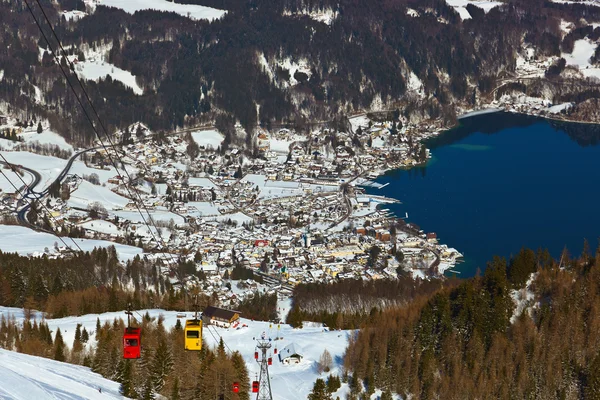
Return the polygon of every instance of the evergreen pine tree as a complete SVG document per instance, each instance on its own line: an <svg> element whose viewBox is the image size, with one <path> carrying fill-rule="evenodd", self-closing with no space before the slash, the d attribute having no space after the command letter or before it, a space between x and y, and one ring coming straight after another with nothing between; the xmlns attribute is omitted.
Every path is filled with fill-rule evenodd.
<svg viewBox="0 0 600 400"><path fill-rule="evenodd" d="M42 121L38 122L37 129L37 133L40 134L41 134L43 130L41 122Z"/></svg>
<svg viewBox="0 0 600 400"><path fill-rule="evenodd" d="M160 340L155 352L152 364L152 388L159 392L164 386L166 378L171 371L174 364L171 352L164 338Z"/></svg>
<svg viewBox="0 0 600 400"><path fill-rule="evenodd" d="M141 399L144 400L153 400L154 398L153 392L154 392L153 384L153 380L151 375L148 375L142 390L142 395Z"/></svg>
<svg viewBox="0 0 600 400"><path fill-rule="evenodd" d="M178 377L175 377L171 393L170 400L179 400L181 399L181 395L179 385L179 381Z"/></svg>
<svg viewBox="0 0 600 400"><path fill-rule="evenodd" d="M101 326L99 318L97 318L96 325L95 339L98 340L100 336Z"/></svg>
<svg viewBox="0 0 600 400"><path fill-rule="evenodd" d="M89 334L85 327L84 327L82 332L81 335L81 340L83 343L87 343L89 339Z"/></svg>
<svg viewBox="0 0 600 400"><path fill-rule="evenodd" d="M120 393L124 396L129 397L133 397L136 395L134 389L132 375L132 368L130 360L121 360L118 367L119 371L118 374L120 379L117 381L121 383L120 388Z"/></svg>
<svg viewBox="0 0 600 400"><path fill-rule="evenodd" d="M235 351L231 356L231 361L236 374L236 378L239 385L239 391L238 395L240 400L250 400L250 391L249 376L244 359L238 351Z"/></svg>
<svg viewBox="0 0 600 400"><path fill-rule="evenodd" d="M66 358L65 355L65 348L64 343L60 329L61 328L58 328L56 334L54 342L55 344L54 359L58 361L64 362Z"/></svg>
<svg viewBox="0 0 600 400"><path fill-rule="evenodd" d="M308 399L311 400L331 400L331 396L329 392L327 391L327 387L324 380L319 378L320 379L317 379L313 387L313 388L312 392L308 395Z"/></svg>

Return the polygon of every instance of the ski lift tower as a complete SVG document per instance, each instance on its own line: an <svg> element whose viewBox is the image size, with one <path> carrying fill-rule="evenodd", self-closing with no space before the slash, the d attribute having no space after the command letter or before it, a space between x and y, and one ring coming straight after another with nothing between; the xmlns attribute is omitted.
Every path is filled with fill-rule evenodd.
<svg viewBox="0 0 600 400"><path fill-rule="evenodd" d="M265 332L263 332L260 339L257 339L257 347L261 352L261 359L256 362L260 364L259 386L259 390L257 394L256 400L271 400L273 399L271 391L270 380L268 369L269 362L270 358L267 354L267 352L271 347L270 339L267 338Z"/></svg>

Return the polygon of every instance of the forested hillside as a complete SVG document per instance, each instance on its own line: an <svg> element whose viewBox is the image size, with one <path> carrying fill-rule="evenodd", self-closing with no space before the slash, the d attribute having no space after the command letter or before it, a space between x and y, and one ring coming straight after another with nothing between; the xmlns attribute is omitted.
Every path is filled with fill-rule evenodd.
<svg viewBox="0 0 600 400"><path fill-rule="evenodd" d="M301 284L295 286L293 294L293 303L286 322L295 327L301 326L303 321L319 321L334 329L356 329L361 327L367 319L376 316L378 311L405 305L417 299L429 296L444 286L452 286L457 284L454 280L443 281L439 280L414 280L408 276L397 280L376 280L367 282L360 280L345 280L332 284L319 283Z"/></svg>
<svg viewBox="0 0 600 400"><path fill-rule="evenodd" d="M301 127L309 120L331 120L334 116L364 109L402 106L403 119L439 118L454 120L454 104L458 102L467 106L492 91L496 79L514 72L518 53L527 45L535 48L539 57L558 56L582 35L594 36L595 32L590 26L564 38L559 25L561 20L579 25L582 17L589 23L600 20L600 9L583 5L558 4L540 0L511 0L485 14L470 6L474 17L463 21L455 10L443 0L394 0L374 3L370 1L188 0L183 2L219 7L229 11L222 19L211 22L194 20L172 13L141 11L131 15L121 10L100 6L83 18L67 20L60 12L86 8L81 0L61 0L57 3L43 0L43 5L67 51L83 62L90 52L100 53L106 61L133 74L144 94L138 95L118 81L111 79L86 82L87 89L109 132L142 119L157 131L216 120L219 115L229 115L240 121L250 135L255 125L289 121ZM24 3L20 1L2 0L0 4L0 23L5 27L0 34L0 100L5 108L25 119L46 118L70 139L89 142L93 135L81 110L62 76ZM548 90L545 83L528 83L526 91L533 93ZM411 84L412 73L423 86L418 96ZM310 16L319 12L331 15L329 24ZM408 8L417 12L419 17L409 16ZM46 29L53 48L57 44ZM36 16L42 21L42 15L36 7ZM583 97L598 97L594 91ZM36 100L37 89L42 96Z"/></svg>
<svg viewBox="0 0 600 400"><path fill-rule="evenodd" d="M420 399L442 398L447 399L523 399L528 398L551 399L597 399L600 392L599 314L600 298L600 248L594 258L585 252L580 258L570 259L565 251L560 261L553 261L547 252L535 252L525 249L509 261L496 257L490 264L483 275L466 281L454 288L441 290L426 301L414 302L405 307L382 312L370 320L350 343L345 362L350 375L349 381L356 399L363 384L369 394L376 388L383 388L385 397L394 392Z"/></svg>

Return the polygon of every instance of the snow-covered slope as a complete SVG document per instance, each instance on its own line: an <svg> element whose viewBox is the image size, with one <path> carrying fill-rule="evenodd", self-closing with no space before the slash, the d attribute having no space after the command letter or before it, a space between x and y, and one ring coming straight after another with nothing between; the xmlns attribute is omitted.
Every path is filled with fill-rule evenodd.
<svg viewBox="0 0 600 400"><path fill-rule="evenodd" d="M87 400L102 399L126 399L118 393L120 384L106 379L95 373L91 372L89 368L59 362L0 349L0 399L22 400L43 399Z"/></svg>
<svg viewBox="0 0 600 400"><path fill-rule="evenodd" d="M119 8L130 14L143 10L152 10L173 12L197 20L205 19L212 20L220 18L226 13L226 11L204 6L189 4L180 4L164 0L85 0L90 6L103 5L109 7Z"/></svg>
<svg viewBox="0 0 600 400"><path fill-rule="evenodd" d="M463 20L472 18L466 8L469 3L481 8L486 12L487 12L493 8L502 5L503 3L495 1L479 0L446 0L447 4L455 8Z"/></svg>
<svg viewBox="0 0 600 400"><path fill-rule="evenodd" d="M259 367L254 359L255 343L254 338L258 338L264 333L272 339L273 347L280 351L286 346L293 343L300 351L303 356L302 363L295 365L285 365L280 362L277 355L273 355L273 364L270 368L271 384L275 400L288 400L305 399L312 389L314 382L319 376L316 363L326 348L330 353L334 363L331 373L341 375L342 359L351 331L330 331L319 324L306 324L312 326L301 329L294 329L288 325L277 325L266 322L252 321L242 318L242 323L248 327L236 329L227 329L214 327L204 328L203 334L206 345L216 348L220 335L232 351L240 351L246 363L252 380L259 371ZM94 332L97 318L102 322L126 317L124 312L114 312L46 320L52 332L60 327L65 343L73 343L76 325L81 323L90 333ZM151 317L157 317L162 314L165 318L164 325L168 330L177 323L177 312L153 309L136 311L136 316L143 315L148 312ZM0 314L14 314L17 320L22 320L23 316L22 310L18 309L0 307ZM343 386L333 397L345 398L344 394L347 390L347 384ZM192 313L187 313L187 317L192 317ZM321 375L322 379L327 375Z"/></svg>
<svg viewBox="0 0 600 400"><path fill-rule="evenodd" d="M59 247L64 246L58 237L47 233L37 232L31 229L20 226L0 225L0 236L2 239L0 242L0 250L4 252L16 252L23 255L42 253L46 247L51 254L56 252L54 245L56 242ZM142 253L142 249L135 247L102 240L80 239L72 239L85 251L91 251L95 247L104 247L115 246L118 255L121 260L129 260ZM76 250L78 250L70 238L63 238L68 246Z"/></svg>

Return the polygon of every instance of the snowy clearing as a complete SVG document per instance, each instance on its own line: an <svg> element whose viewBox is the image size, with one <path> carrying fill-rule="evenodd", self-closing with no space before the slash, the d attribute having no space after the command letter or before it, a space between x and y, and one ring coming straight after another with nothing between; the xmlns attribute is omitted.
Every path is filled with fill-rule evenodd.
<svg viewBox="0 0 600 400"><path fill-rule="evenodd" d="M92 59L80 62L76 65L76 71L79 75L88 80L98 81L101 78L105 78L109 74L113 80L119 81L133 90L136 95L143 95L143 89L137 84L135 76L128 71L123 70L112 64L96 59Z"/></svg>
<svg viewBox="0 0 600 400"><path fill-rule="evenodd" d="M184 218L174 213L164 210L150 210L150 215L154 221L160 221L169 222L172 218L176 224L181 224L185 222ZM116 215L122 218L134 222L139 223L143 223L143 220L138 210L134 210L128 211L125 210L121 211L115 211L110 213ZM149 222L148 219L148 213L142 208L142 213L145 220Z"/></svg>
<svg viewBox="0 0 600 400"><path fill-rule="evenodd" d="M17 176L11 169L1 165L2 170L3 174L0 177L0 192L10 194L17 192L12 184L14 184L20 192L24 185L21 179L28 185L31 184L34 178L29 172L25 171L23 176Z"/></svg>
<svg viewBox="0 0 600 400"><path fill-rule="evenodd" d="M65 18L68 21L76 21L86 16L88 14L85 12L76 10L73 10L69 11L64 11L61 13Z"/></svg>
<svg viewBox="0 0 600 400"><path fill-rule="evenodd" d="M573 65L578 66L581 70L591 65L589 61L593 55L598 44L592 42L588 39L581 39L576 41L575 40L573 51L571 54L562 53L561 57L563 57L566 61L567 65Z"/></svg>
<svg viewBox="0 0 600 400"><path fill-rule="evenodd" d="M17 151L15 152L5 152L3 154L7 161L16 165L22 165L32 169L41 174L40 187L36 187L37 190L48 186L55 180L67 164L67 160L49 156L45 156L27 152Z"/></svg>
<svg viewBox="0 0 600 400"><path fill-rule="evenodd" d="M103 6L119 8L130 14L143 10L154 10L159 11L174 12L183 16L196 20L207 20L211 21L223 17L226 13L226 11L204 6L187 4L181 4L170 2L166 0L96 0L95 3Z"/></svg>
<svg viewBox="0 0 600 400"><path fill-rule="evenodd" d="M73 151L73 146L67 143L65 139L57 133L50 130L43 130L41 134L38 134L37 131L30 131L19 134L27 143L37 142L43 145L46 144L57 146L62 149L65 150Z"/></svg>
<svg viewBox="0 0 600 400"><path fill-rule="evenodd" d="M107 234L117 234L121 233L119 228L114 224L108 221L100 220L92 220L83 223L79 225L79 226L91 231Z"/></svg>
<svg viewBox="0 0 600 400"><path fill-rule="evenodd" d="M87 209L90 204L97 202L101 203L107 210L121 209L129 203L129 199L116 194L106 187L95 185L87 181L81 181L77 190L71 193L70 199L67 202L69 206Z"/></svg>
<svg viewBox="0 0 600 400"><path fill-rule="evenodd" d="M39 135L36 130L21 132L18 136L23 139L23 142L18 142L5 139L0 139L0 148L10 150L25 143L38 143L41 145L48 145L57 146L61 149L71 151L73 151L73 146L67 143L63 137L56 133L49 130L45 130Z"/></svg>
<svg viewBox="0 0 600 400"><path fill-rule="evenodd" d="M199 131L191 133L193 139L200 147L216 149L220 146L224 139L224 136L216 130L208 130L204 131Z"/></svg>
<svg viewBox="0 0 600 400"><path fill-rule="evenodd" d="M31 229L19 226L5 225L0 225L0 235L3 239L0 243L0 250L4 252L15 252L21 255L31 255L44 252L46 247L51 254L56 253L54 246L56 242L60 248L65 246L58 237L47 233L37 232ZM78 238L73 240L85 251L90 251L97 247L104 247L115 246L117 253L122 261L133 259L137 255L142 253L142 249L136 247L118 244L112 242L99 240L81 239ZM69 247L78 250L71 238L63 238Z"/></svg>
<svg viewBox="0 0 600 400"><path fill-rule="evenodd" d="M362 130L367 129L370 121L369 118L365 115L360 115L362 116L353 117L349 119L352 129L353 132L356 132L359 126Z"/></svg>
<svg viewBox="0 0 600 400"><path fill-rule="evenodd" d="M472 4L482 9L487 13L492 9L503 4L503 3L495 1L489 1L467 0L446 0L447 4L455 9L459 14L463 20L472 18L466 8L467 4Z"/></svg>
<svg viewBox="0 0 600 400"><path fill-rule="evenodd" d="M294 15L299 16L308 16L312 19L318 22L321 22L327 25L331 25L333 21L337 18L338 13L331 9L322 9L324 10L311 11L307 10L303 10L293 13L289 11L284 11L283 16L292 16Z"/></svg>
<svg viewBox="0 0 600 400"><path fill-rule="evenodd" d="M18 353L6 350L0 348L0 398L15 400L47 399L84 400L107 399L126 399L118 393L120 384L104 378L98 374L94 373L87 367L78 366L38 357Z"/></svg>

